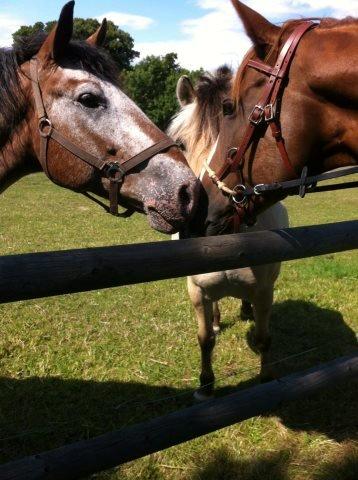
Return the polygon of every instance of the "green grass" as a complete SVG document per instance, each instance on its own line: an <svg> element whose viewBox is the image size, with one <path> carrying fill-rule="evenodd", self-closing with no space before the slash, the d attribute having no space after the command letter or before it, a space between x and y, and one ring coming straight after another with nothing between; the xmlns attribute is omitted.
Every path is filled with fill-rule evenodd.
<svg viewBox="0 0 358 480"><path fill-rule="evenodd" d="M191 391L197 386L199 351L196 342L196 328L183 279L153 283L4 305L0 306L0 461L4 462L141 421L191 404ZM259 417L95 476L99 479L197 480L226 479L255 480L352 480L358 478L357 416L356 383L349 382L290 405L271 415ZM318 349L280 364L282 374L307 368L351 351L355 348L358 328L358 256L355 251L285 263L277 285L272 319L273 359L278 359L321 345ZM0 236L2 254L119 244L167 239L148 228L145 217L136 215L130 219L119 220L103 213L101 209L80 196L55 186L39 174L24 179L0 196L1 225ZM259 360L249 347L246 338L252 326L237 319L239 303L226 298L222 303L224 329L218 339L214 358L218 395L223 395L236 387L243 388L257 382ZM358 211L357 192L343 191L286 200L293 226L355 219ZM150 404L148 400L179 394L177 398Z"/></svg>

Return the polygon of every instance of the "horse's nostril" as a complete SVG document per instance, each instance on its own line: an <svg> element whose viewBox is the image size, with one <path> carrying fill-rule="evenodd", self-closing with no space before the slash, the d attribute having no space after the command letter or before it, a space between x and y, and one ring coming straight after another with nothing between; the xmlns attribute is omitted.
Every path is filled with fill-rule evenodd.
<svg viewBox="0 0 358 480"><path fill-rule="evenodd" d="M184 185L182 185L179 190L178 197L180 203L184 208L188 207L192 200L192 196L190 190L190 185L186 184Z"/></svg>
<svg viewBox="0 0 358 480"><path fill-rule="evenodd" d="M117 153L117 149L113 147L109 147L108 149L107 147L107 154L111 156L116 156Z"/></svg>
<svg viewBox="0 0 358 480"><path fill-rule="evenodd" d="M180 210L183 217L187 218L193 214L196 203L196 199L198 191L196 182L190 182L190 181L180 186L178 193L178 203L180 206Z"/></svg>

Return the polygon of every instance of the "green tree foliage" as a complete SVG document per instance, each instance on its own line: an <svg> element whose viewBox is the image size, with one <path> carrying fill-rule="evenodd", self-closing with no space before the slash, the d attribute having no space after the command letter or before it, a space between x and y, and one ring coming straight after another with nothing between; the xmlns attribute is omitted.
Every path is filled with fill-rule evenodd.
<svg viewBox="0 0 358 480"><path fill-rule="evenodd" d="M132 37L127 33L117 27L112 21L108 21L108 30L104 47L109 50L112 57L117 63L120 70L130 69L134 59L139 56L139 53L134 50L134 42ZM73 39L85 39L92 35L101 24L95 19L88 19L74 18L74 26ZM29 26L23 26L13 34L14 45L18 41L20 37L25 37L30 36L38 32L49 32L55 24L55 21L50 21L45 24L41 22L37 22L33 25Z"/></svg>
<svg viewBox="0 0 358 480"><path fill-rule="evenodd" d="M177 100L175 94L177 82L181 75L190 75L194 80L203 72L200 70L191 72L179 66L176 53L170 53L164 56L149 56L137 63L132 70L123 73L123 82L126 92L160 129L164 129L167 127L170 119L176 112L178 108Z"/></svg>

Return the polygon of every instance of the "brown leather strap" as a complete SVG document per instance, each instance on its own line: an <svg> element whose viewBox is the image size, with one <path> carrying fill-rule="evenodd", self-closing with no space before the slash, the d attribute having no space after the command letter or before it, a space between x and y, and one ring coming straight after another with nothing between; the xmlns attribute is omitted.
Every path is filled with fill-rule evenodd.
<svg viewBox="0 0 358 480"><path fill-rule="evenodd" d="M38 69L37 60L34 56L30 61L30 71L32 86L36 107L37 115L39 120L47 117L39 85Z"/></svg>
<svg viewBox="0 0 358 480"><path fill-rule="evenodd" d="M289 66L298 44L304 33L316 25L310 21L301 23L289 36L280 52L274 67L267 65L260 61L251 60L245 65L270 75L269 79L265 86L260 99L253 109L249 117L249 124L245 131L244 135L235 155L232 159L229 158L218 173L220 180L227 174L229 170L234 171L242 169L244 160L244 155L253 141L259 126L263 120L268 124L275 120L275 108L278 96L283 80L287 75ZM290 162L284 143L278 121L276 121L271 129L282 159L286 168L292 173L296 174Z"/></svg>
<svg viewBox="0 0 358 480"><path fill-rule="evenodd" d="M168 137L160 141L146 149L129 159L120 164L125 173L131 170L140 164L158 154L170 148L171 147L175 147L179 148L177 143L172 139Z"/></svg>
<svg viewBox="0 0 358 480"><path fill-rule="evenodd" d="M54 128L52 128L48 136L50 138L54 140L63 147L74 155L82 160L86 163L98 169L98 170L102 170L106 167L107 163L105 160L106 157L100 158L97 157L84 150L72 142L62 135L59 131Z"/></svg>
<svg viewBox="0 0 358 480"><path fill-rule="evenodd" d="M64 148L83 161L93 167L97 169L110 180L109 196L110 204L109 211L114 215L118 215L118 199L120 186L123 181L124 176L130 171L142 163L150 159L154 156L172 147L180 148L171 138L167 137L144 150L138 154L121 163L117 161L112 161L105 156L100 158L86 151L68 139L57 130L53 126L47 115L42 97L38 74L38 69L37 58L33 57L30 61L30 71L32 86L37 114L39 121L38 127L40 136L40 161L48 178L56 183L49 172L47 155L48 143L51 138Z"/></svg>
<svg viewBox="0 0 358 480"><path fill-rule="evenodd" d="M114 178L110 178L110 182L109 199L110 203L109 212L113 215L118 216L118 201L120 185L123 180L123 176L128 172L149 159L173 146L178 147L178 146L171 138L167 138L155 144L119 165L120 169Z"/></svg>
<svg viewBox="0 0 358 480"><path fill-rule="evenodd" d="M290 162L289 158L282 135L281 128L279 123L277 120L270 122L270 126L272 134L276 142L277 147L281 156L281 158L286 169L288 171L294 176L297 176L298 173Z"/></svg>

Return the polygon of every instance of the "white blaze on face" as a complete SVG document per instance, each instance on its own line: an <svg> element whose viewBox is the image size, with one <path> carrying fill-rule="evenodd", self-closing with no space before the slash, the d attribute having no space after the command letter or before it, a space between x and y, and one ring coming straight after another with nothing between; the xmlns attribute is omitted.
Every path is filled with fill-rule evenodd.
<svg viewBox="0 0 358 480"><path fill-rule="evenodd" d="M60 93L49 100L51 104L48 108L48 114L55 127L61 131L65 127L72 140L82 148L95 155L103 155L103 146L119 148L126 154L126 158L133 156L152 145L156 141L141 129L140 122L146 123L150 122L143 112L116 86L87 72L73 69L58 69L61 74L61 79L57 87ZM88 93L99 96L105 100L106 107L86 108L78 101L79 96ZM95 140L96 136L101 138L101 151ZM68 90L60 90L62 85L72 85Z"/></svg>

